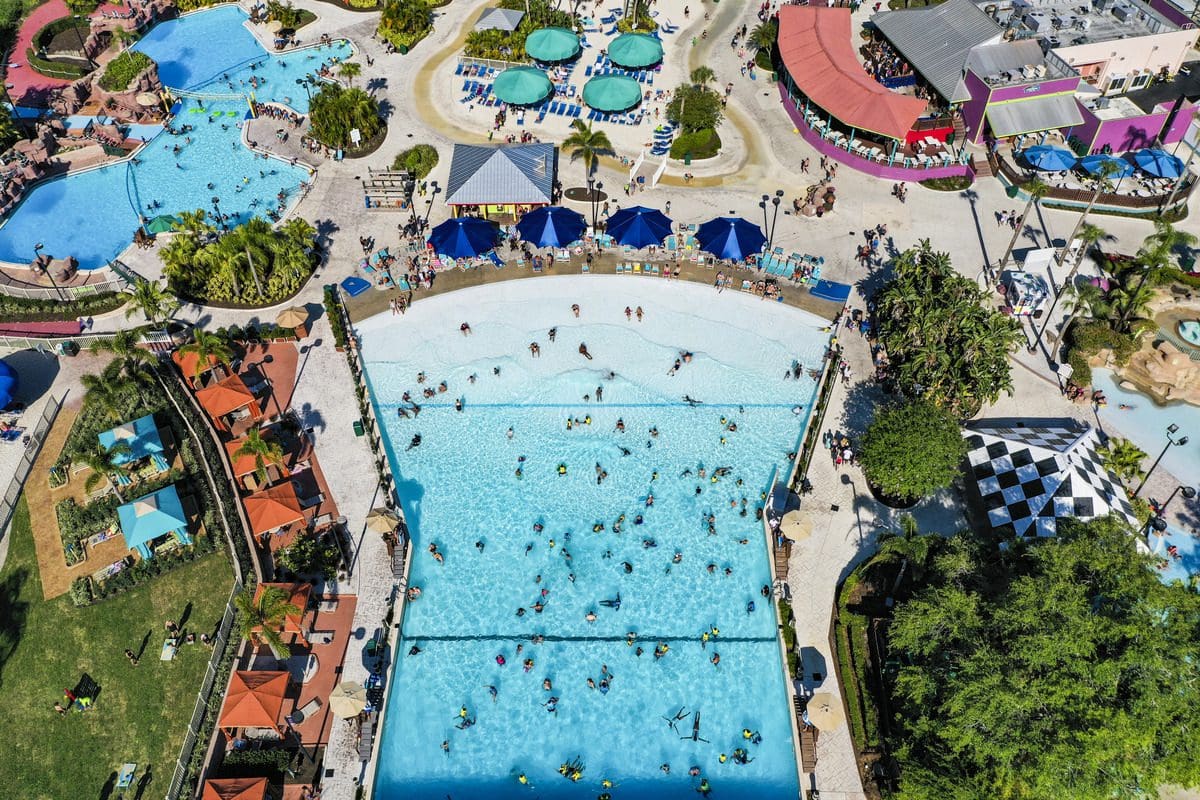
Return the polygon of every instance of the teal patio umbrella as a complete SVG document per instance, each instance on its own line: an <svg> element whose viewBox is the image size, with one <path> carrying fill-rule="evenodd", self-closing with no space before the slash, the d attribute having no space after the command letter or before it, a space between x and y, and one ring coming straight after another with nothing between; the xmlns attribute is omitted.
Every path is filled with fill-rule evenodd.
<svg viewBox="0 0 1200 800"><path fill-rule="evenodd" d="M640 84L631 77L617 75L592 77L585 85L582 93L584 102L590 107L602 111L623 111L637 105L642 100L642 89Z"/></svg>
<svg viewBox="0 0 1200 800"><path fill-rule="evenodd" d="M530 57L539 61L548 62L561 61L571 58L580 52L580 45L578 37L570 30L559 27L549 27L539 29L529 34L525 41L525 51Z"/></svg>
<svg viewBox="0 0 1200 800"><path fill-rule="evenodd" d="M613 63L623 67L638 69L653 65L662 61L664 52L661 42L652 36L638 33L627 33L619 36L610 43L607 50L609 58Z"/></svg>
<svg viewBox="0 0 1200 800"><path fill-rule="evenodd" d="M504 102L513 105L528 105L538 103L547 97L553 90L553 84L547 75L536 67L520 66L508 69L498 75L493 84L493 93Z"/></svg>
<svg viewBox="0 0 1200 800"><path fill-rule="evenodd" d="M175 226L179 221L176 217L169 215L160 215L154 217L147 222L145 226L148 233L155 234L167 233L173 231Z"/></svg>

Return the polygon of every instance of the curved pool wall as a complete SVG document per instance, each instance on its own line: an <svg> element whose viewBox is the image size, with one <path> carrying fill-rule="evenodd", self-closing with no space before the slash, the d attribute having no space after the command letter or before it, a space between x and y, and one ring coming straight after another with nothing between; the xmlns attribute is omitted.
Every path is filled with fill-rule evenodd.
<svg viewBox="0 0 1200 800"><path fill-rule="evenodd" d="M1093 388L1103 391L1109 403L1098 414L1107 433L1130 439L1153 458L1157 457L1166 443L1166 431L1169 424L1179 425L1179 434L1190 437L1187 445L1169 447L1160 465L1181 481L1195 483L1200 479L1200 407L1186 403L1158 404L1147 395L1121 387L1112 370L1095 368L1093 372ZM1123 410L1119 407L1123 404L1133 407Z"/></svg>
<svg viewBox="0 0 1200 800"><path fill-rule="evenodd" d="M212 212L212 197L218 197L221 211L238 223L280 207L280 192L284 211L299 197L301 183L311 178L308 169L254 153L241 140L241 127L250 110L244 100L183 99L172 124L177 130L188 124L194 129L178 136L165 131L156 136L131 159L54 179L35 186L0 228L0 260L24 265L33 259L35 245L42 244L44 254L58 258L74 255L82 269L101 268L128 247L139 224L139 213L148 218L201 208ZM156 59L165 86L222 95L254 91L259 101L288 104L304 114L309 103L294 79L315 72L330 57L344 58L353 52L348 42L340 41L330 46L307 48L280 55L266 53L243 24L248 16L237 6L225 6L193 13L158 25L133 47ZM257 90L247 84L252 76L260 83Z"/></svg>
<svg viewBox="0 0 1200 800"><path fill-rule="evenodd" d="M596 797L607 778L620 798L693 798L699 783L687 770L696 765L721 798L795 798L799 793L788 698L772 612L758 590L770 581L768 554L756 512L774 469L786 470L815 396L815 381L781 379L792 359L819 369L828 339L825 320L747 295L718 296L705 286L596 275L507 282L422 300L404 316L378 315L359 326L368 381L413 541L410 583L424 593L405 609L374 783L376 798L530 797L516 777L524 772L538 797ZM420 370L450 390L426 401L415 378ZM422 407L416 420L396 415L406 389ZM578 758L585 766L579 783L562 778L557 767ZM683 348L696 354L674 377L666 373ZM607 695L585 684L602 678L602 664L614 677ZM750 764L719 760L741 746L749 750ZM622 310L642 303L646 321L626 321ZM716 626L720 635L704 646L699 634ZM457 729L463 705L476 724ZM747 744L742 729L760 732L761 744ZM671 648L660 661L652 656L660 640ZM700 711L699 741L691 740L695 711ZM582 339L595 359L589 362L576 351ZM427 552L433 542L444 556L441 566ZM711 470L729 466L729 474L713 482ZM619 611L598 604L621 595ZM542 345L537 360L526 349L532 340ZM567 431L566 418L592 419ZM579 320L568 310L573 301L584 306ZM686 713L673 730L664 718ZM626 517L620 534L611 529L621 513ZM471 323L472 336L458 333L462 321ZM455 397L466 399L461 414L452 408ZM609 475L597 485L596 463ZM558 696L557 714L543 704ZM704 402L689 408L684 394ZM406 451L416 432L422 444Z"/></svg>

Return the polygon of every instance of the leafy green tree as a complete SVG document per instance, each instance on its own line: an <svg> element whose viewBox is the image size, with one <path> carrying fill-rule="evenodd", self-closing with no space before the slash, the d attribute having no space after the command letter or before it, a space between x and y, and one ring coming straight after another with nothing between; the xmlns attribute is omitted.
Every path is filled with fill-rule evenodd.
<svg viewBox="0 0 1200 800"><path fill-rule="evenodd" d="M919 245L900 254L895 261L894 276L880 291L876 314L879 324L879 337L887 352L893 374L901 390L909 396L926 398L961 418L974 416L985 402L995 402L1002 391L1012 392L1009 356L1021 338L1018 322L990 308L992 299L971 280L956 273L947 254L933 251L928 240L922 240Z"/></svg>
<svg viewBox="0 0 1200 800"><path fill-rule="evenodd" d="M20 138L20 129L18 128L11 111L7 106L0 105L0 151L6 150Z"/></svg>
<svg viewBox="0 0 1200 800"><path fill-rule="evenodd" d="M378 28L379 35L397 47L410 47L423 38L432 30L432 6L425 0L387 0L381 13Z"/></svg>
<svg viewBox="0 0 1200 800"><path fill-rule="evenodd" d="M928 496L951 485L959 474L959 465L968 450L958 423L951 413L927 400L915 400L909 402L880 409L862 439L859 457L866 479L889 497L910 501Z"/></svg>
<svg viewBox="0 0 1200 800"><path fill-rule="evenodd" d="M243 442L234 453L234 458L240 458L244 456L254 457L256 474L261 482L265 484L268 478L267 471L267 466L271 464L282 466L284 462L284 452L278 442L264 438L260 428L253 428L247 434Z"/></svg>
<svg viewBox="0 0 1200 800"><path fill-rule="evenodd" d="M1079 316L1086 312L1095 318L1097 309L1105 309L1104 292L1096 285L1089 281L1078 284L1069 282L1064 290L1063 294L1066 298L1066 304L1067 316L1055 336L1049 351L1056 357L1059 350L1059 345Z"/></svg>
<svg viewBox="0 0 1200 800"><path fill-rule="evenodd" d="M1142 478L1145 473L1141 466L1148 455L1129 439L1115 437L1110 439L1106 445L1097 452L1103 464L1120 478L1127 483Z"/></svg>
<svg viewBox="0 0 1200 800"><path fill-rule="evenodd" d="M958 534L952 557L935 557L923 583L909 599L899 598L888 633L889 656L903 664L890 687L894 709L892 750L899 768L898 800L973 800L977 798L1062 798L1097 800L1155 797L1164 784L1200 784L1200 737L1190 734L1200 705L1200 683L1195 678L1195 664L1200 662L1200 594L1178 585L1166 586L1135 548L1132 532L1114 517L1086 523L1061 519L1056 540L1013 547L996 558L995 547L979 547L971 534Z"/></svg>
<svg viewBox="0 0 1200 800"><path fill-rule="evenodd" d="M351 145L351 131L357 129L360 133L362 142L370 141L384 129L377 101L360 88L347 88L335 83L326 83L312 99L309 112L310 134L320 142L331 147L346 149Z"/></svg>
<svg viewBox="0 0 1200 800"><path fill-rule="evenodd" d="M336 543L321 535L304 531L288 546L278 551L277 560L279 566L297 575L315 575L332 576L336 571L340 562L341 555Z"/></svg>
<svg viewBox="0 0 1200 800"><path fill-rule="evenodd" d="M614 151L606 132L599 130L594 130L591 123L576 119L571 124L573 131L562 143L561 147L570 153L571 160L581 159L585 168L585 184L587 177L591 176L600 156L605 155L612 155Z"/></svg>
<svg viewBox="0 0 1200 800"><path fill-rule="evenodd" d="M289 655L289 650L280 633L287 617L300 615L304 611L289 601L288 594L283 589L273 586L265 586L255 601L254 589L247 588L234 597L235 605L242 616L240 627L244 638L252 643L255 647L268 646L277 659L286 659Z"/></svg>
<svg viewBox="0 0 1200 800"><path fill-rule="evenodd" d="M426 144L418 144L398 154L392 164L392 170L403 170L408 172L417 180L424 179L437 164L439 160L438 152L433 146Z"/></svg>
<svg viewBox="0 0 1200 800"><path fill-rule="evenodd" d="M689 78L693 86L703 88L707 88L708 84L716 81L716 74L711 68L705 65L701 65L691 71Z"/></svg>
<svg viewBox="0 0 1200 800"><path fill-rule="evenodd" d="M92 470L84 484L85 492L90 493L103 481L110 480L115 495L120 502L124 502L115 475L128 473L128 464L117 463L121 457L128 457L131 452L130 444L118 440L110 447L106 447L97 441L91 447L75 453L71 458L75 462L86 466Z"/></svg>
<svg viewBox="0 0 1200 800"><path fill-rule="evenodd" d="M134 284L129 292L130 300L125 312L126 319L140 313L152 324L156 324L166 321L179 307L179 301L157 281L139 280Z"/></svg>
<svg viewBox="0 0 1200 800"><path fill-rule="evenodd" d="M677 87L667 109L667 116L670 121L679 124L686 133L717 128L723 118L723 110L718 94L704 87L688 83Z"/></svg>

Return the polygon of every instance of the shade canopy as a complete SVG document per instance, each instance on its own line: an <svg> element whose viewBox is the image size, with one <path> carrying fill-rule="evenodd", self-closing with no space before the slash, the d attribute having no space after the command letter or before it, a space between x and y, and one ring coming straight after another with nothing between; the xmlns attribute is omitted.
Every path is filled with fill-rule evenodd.
<svg viewBox="0 0 1200 800"><path fill-rule="evenodd" d="M498 227L493 223L484 219L473 217L460 217L448 220L433 228L428 239L429 243L437 253L452 258L473 258L494 248L498 240Z"/></svg>
<svg viewBox="0 0 1200 800"><path fill-rule="evenodd" d="M795 509L784 514L781 520L780 531L784 537L792 541L801 541L810 537L813 530L812 518L798 509Z"/></svg>
<svg viewBox="0 0 1200 800"><path fill-rule="evenodd" d="M847 126L903 141L926 109L926 101L892 92L871 78L858 62L854 49L850 8L785 5L779 9L778 47L785 69L792 83L817 106Z"/></svg>
<svg viewBox="0 0 1200 800"><path fill-rule="evenodd" d="M19 384L17 373L11 366L0 359L0 410L4 409L12 403Z"/></svg>
<svg viewBox="0 0 1200 800"><path fill-rule="evenodd" d="M1127 177L1133 173L1134 169L1133 165L1125 160L1108 154L1096 154L1087 156L1078 161L1078 166L1090 175L1101 175L1108 171L1111 178L1122 178Z"/></svg>
<svg viewBox="0 0 1200 800"><path fill-rule="evenodd" d="M719 217L702 224L697 230L696 238L701 249L719 258L740 261L751 255L760 252L767 240L757 225L741 218L733 217Z"/></svg>
<svg viewBox="0 0 1200 800"><path fill-rule="evenodd" d="M131 549L142 548L157 537L180 530L186 531L188 523L174 484L118 507L117 512L120 525L127 546Z"/></svg>
<svg viewBox="0 0 1200 800"><path fill-rule="evenodd" d="M205 782L201 800L264 800L269 784L268 778L264 777L256 778L234 778L210 779Z"/></svg>
<svg viewBox="0 0 1200 800"><path fill-rule="evenodd" d="M196 399L204 410L213 418L220 417L255 403L255 399L241 378L235 374L196 392Z"/></svg>
<svg viewBox="0 0 1200 800"><path fill-rule="evenodd" d="M568 245L580 239L587 228L585 217L574 210L557 206L545 206L533 210L524 215L516 227L521 239L538 247L559 247Z"/></svg>
<svg viewBox="0 0 1200 800"><path fill-rule="evenodd" d="M232 676L219 719L219 727L224 729L243 728L269 728L278 729L278 722L290 678L288 671L235 671Z"/></svg>
<svg viewBox="0 0 1200 800"><path fill-rule="evenodd" d="M1141 149L1134 154L1134 161L1140 169L1153 176L1163 178L1179 178L1183 173L1186 167L1181 159L1160 149Z"/></svg>
<svg viewBox="0 0 1200 800"><path fill-rule="evenodd" d="M276 317L275 321L278 326L285 328L295 328L303 325L308 321L309 315L308 311L303 307L290 307L280 312Z"/></svg>
<svg viewBox="0 0 1200 800"><path fill-rule="evenodd" d="M538 103L547 97L553 90L553 85L550 79L542 70L528 66L520 66L507 69L496 77L491 91L501 100L512 105L528 105Z"/></svg>
<svg viewBox="0 0 1200 800"><path fill-rule="evenodd" d="M174 230L179 221L176 217L169 215L159 215L152 218L146 223L145 228L149 234L160 234L170 232Z"/></svg>
<svg viewBox="0 0 1200 800"><path fill-rule="evenodd" d="M113 455L113 463L119 465L138 460L156 454L162 454L164 450L159 431L152 415L147 415L98 434L98 440L103 447L110 449L120 442L128 445L130 451Z"/></svg>
<svg viewBox="0 0 1200 800"><path fill-rule="evenodd" d="M608 55L610 60L617 65L630 68L642 68L659 63L663 58L664 52L661 42L652 36L640 33L625 33L612 40L608 46Z"/></svg>
<svg viewBox="0 0 1200 800"><path fill-rule="evenodd" d="M515 31L525 15L523 10L500 8L489 8L483 12L475 26L475 30L492 30Z"/></svg>
<svg viewBox="0 0 1200 800"><path fill-rule="evenodd" d="M619 244L637 248L661 244L666 237L671 234L672 221L659 210L636 206L621 209L610 217L606 230Z"/></svg>
<svg viewBox="0 0 1200 800"><path fill-rule="evenodd" d="M269 20L266 25L267 32L276 33L283 29L284 25L281 20Z"/></svg>
<svg viewBox="0 0 1200 800"><path fill-rule="evenodd" d="M582 95L584 101L589 107L602 111L624 111L636 106L642 99L642 86L633 78L621 75L605 75L591 78L584 86Z"/></svg>
<svg viewBox="0 0 1200 800"><path fill-rule="evenodd" d="M1074 167L1078 160L1074 153L1063 148L1046 145L1037 145L1025 149L1022 153L1023 160L1031 167L1040 171L1059 171L1068 170Z"/></svg>
<svg viewBox="0 0 1200 800"><path fill-rule="evenodd" d="M580 42L575 33L565 28L557 27L549 27L539 29L529 34L525 41L525 51L530 57L540 61L547 62L559 61L571 58L580 52Z"/></svg>
<svg viewBox="0 0 1200 800"><path fill-rule="evenodd" d="M250 523L253 535L262 534L303 520L303 513L293 484L289 480L253 494L244 499L245 510Z"/></svg>
<svg viewBox="0 0 1200 800"><path fill-rule="evenodd" d="M367 703L367 696L365 688L357 682L348 681L338 685L329 697L329 707L332 713L339 718L348 719L359 716L365 708Z"/></svg>

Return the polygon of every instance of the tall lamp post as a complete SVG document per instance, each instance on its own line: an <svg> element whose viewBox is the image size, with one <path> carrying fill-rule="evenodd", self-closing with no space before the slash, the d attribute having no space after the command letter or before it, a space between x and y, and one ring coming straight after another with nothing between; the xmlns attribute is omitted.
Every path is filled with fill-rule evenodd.
<svg viewBox="0 0 1200 800"><path fill-rule="evenodd" d="M1170 503L1178 493L1182 493L1185 499L1194 499L1197 495L1197 490L1193 487L1180 485L1175 488L1164 503L1158 507L1156 513L1151 516L1147 523L1144 535L1148 537L1151 528L1161 533L1166 530L1168 526L1165 517L1166 510Z"/></svg>
<svg viewBox="0 0 1200 800"><path fill-rule="evenodd" d="M220 198L214 195L211 199L214 212L214 216L220 229L224 231L228 229L220 210L219 203Z"/></svg>
<svg viewBox="0 0 1200 800"><path fill-rule="evenodd" d="M311 92L309 86L309 82L307 78L298 78L294 80L296 84L303 87L306 93L306 96L311 106Z"/></svg>
<svg viewBox="0 0 1200 800"><path fill-rule="evenodd" d="M1133 494L1135 499L1140 493L1168 450L1173 446L1183 446L1187 444L1189 440L1187 436L1183 436L1177 439L1173 436L1178 432L1178 426L1174 424L1170 424L1167 428L1167 442Z"/></svg>
<svg viewBox="0 0 1200 800"><path fill-rule="evenodd" d="M777 189L771 201L774 207L770 233L769 236L768 249L772 249L776 228L779 209L784 193L782 189Z"/></svg>
<svg viewBox="0 0 1200 800"><path fill-rule="evenodd" d="M430 197L428 206L424 221L423 222L423 227L428 226L432 208L434 204L436 196L440 191L438 181L434 180L429 183L430 189Z"/></svg>
<svg viewBox="0 0 1200 800"><path fill-rule="evenodd" d="M598 223L599 194L603 188L603 182L597 181L594 177L589 175L587 180L588 194L591 206L592 217L592 230L596 230Z"/></svg>
<svg viewBox="0 0 1200 800"><path fill-rule="evenodd" d="M76 34L80 45L82 55L88 62L92 70L97 69L97 64L88 53L85 42L80 31L80 24L86 21L86 18L80 15L74 15L74 20L78 23L75 27Z"/></svg>
<svg viewBox="0 0 1200 800"><path fill-rule="evenodd" d="M769 237L770 228L768 219L767 208L768 203L770 200L770 196L766 194L763 194L759 203L758 204L763 213L763 233ZM768 243L768 253L770 250L770 246Z"/></svg>

